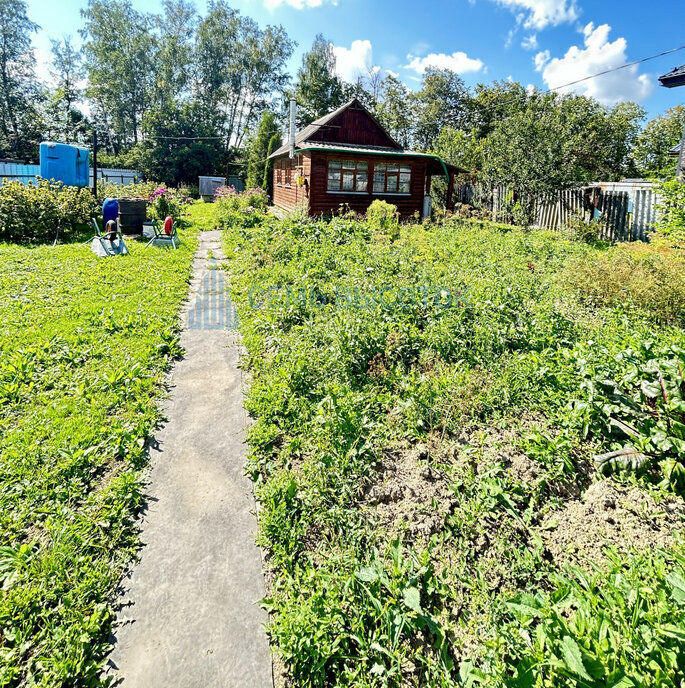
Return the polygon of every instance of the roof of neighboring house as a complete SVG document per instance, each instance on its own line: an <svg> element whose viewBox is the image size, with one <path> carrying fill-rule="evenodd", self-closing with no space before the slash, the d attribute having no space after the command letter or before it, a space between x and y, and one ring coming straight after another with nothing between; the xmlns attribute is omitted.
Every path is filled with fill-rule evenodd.
<svg viewBox="0 0 685 688"><path fill-rule="evenodd" d="M681 86L685 85L685 64L675 68L669 72L659 77L659 81L661 85L669 88Z"/></svg>
<svg viewBox="0 0 685 688"><path fill-rule="evenodd" d="M669 155L675 157L679 156L682 144L682 142L681 142L669 150Z"/></svg>
<svg viewBox="0 0 685 688"><path fill-rule="evenodd" d="M295 152L318 150L322 151L370 155L383 155L413 157L426 157L439 164L446 176L449 170L455 173L466 172L467 170L445 162L437 155L419 152L402 148L385 130L377 120L363 105L358 99L354 98L337 109L316 120L297 133L295 140ZM351 106L356 106L364 110L366 114L370 117L395 145L394 147L336 142L312 141L308 139ZM279 157L289 152L289 144L286 143L268 157L272 158Z"/></svg>

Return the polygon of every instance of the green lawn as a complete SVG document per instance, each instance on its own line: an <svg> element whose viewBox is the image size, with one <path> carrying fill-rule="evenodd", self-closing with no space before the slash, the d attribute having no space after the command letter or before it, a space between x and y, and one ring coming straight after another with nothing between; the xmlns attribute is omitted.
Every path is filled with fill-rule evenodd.
<svg viewBox="0 0 685 688"><path fill-rule="evenodd" d="M117 581L135 551L137 538L133 518L143 501L141 470L146 464L146 442L159 418L157 404L164 391L164 375L174 357L178 356L179 308L185 298L197 228L181 230L182 246L178 251L144 247L144 243L129 241L130 256L98 260L84 244L29 247L0 244L0 579L0 686L54 686L99 685L98 672L106 650L112 617L112 594Z"/></svg>
<svg viewBox="0 0 685 688"><path fill-rule="evenodd" d="M473 224L404 227L398 240L373 233L364 222L339 217L327 224L268 219L259 223L229 215L225 249L252 379L247 406L256 421L250 432L250 470L260 503L260 542L268 549L270 632L293 686L354 686L574 686L593 687L680 686L678 675L685 663L685 562L683 546L682 453L683 386L685 293L682 250L668 246L595 247L552 233ZM644 476L602 477L593 470L593 456L626 443L606 416L639 412L647 434L634 442L658 457ZM615 405L602 385L609 376L636 398L632 408ZM669 408L662 406L657 370L670 394ZM666 441L654 417L674 436Z"/></svg>

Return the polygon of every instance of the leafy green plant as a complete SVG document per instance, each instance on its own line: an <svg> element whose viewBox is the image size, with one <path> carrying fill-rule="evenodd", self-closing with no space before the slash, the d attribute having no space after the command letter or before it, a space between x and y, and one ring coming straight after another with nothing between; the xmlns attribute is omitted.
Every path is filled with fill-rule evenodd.
<svg viewBox="0 0 685 688"><path fill-rule="evenodd" d="M170 216L177 222L181 222L185 216L187 206L194 201L179 191L170 190L162 186L153 191L149 198L149 203L147 207L147 213L150 218L164 221L166 217Z"/></svg>
<svg viewBox="0 0 685 688"><path fill-rule="evenodd" d="M218 188L215 194L215 200L217 211L217 217L224 226L232 225L250 227L259 224L265 214L268 204L268 197L265 191L260 188L249 189L244 192L237 192L233 186Z"/></svg>
<svg viewBox="0 0 685 688"><path fill-rule="evenodd" d="M600 435L612 442L612 450L596 457L597 466L605 473L623 469L640 471L650 466L657 465L665 479L682 491L685 485L685 350L675 347L667 351L655 349L653 342L646 342L637 350L629 349L621 352L614 357L621 375L609 377L610 371L602 367L592 370L585 369L582 387L587 392L587 401L575 403L576 412L582 416L585 432Z"/></svg>
<svg viewBox="0 0 685 688"><path fill-rule="evenodd" d="M509 647L496 638L512 619L499 613L517 592L548 594L561 570L558 553L545 544L555 529L548 516L579 495L588 483L586 459L597 451L602 434L584 433L582 413L569 414L569 403L587 398L578 366L616 380L626 373L617 353L651 338L660 352L685 344L683 330L624 299L609 303L583 298L568 276L573 270L624 250L620 246L594 245L551 232L462 218L404 226L399 239L391 241L367 219L345 213L326 220L265 215L225 223L224 245L251 381L245 405L252 418L248 467L259 503L259 542L268 552L270 635L293 685L357 687L504 685ZM645 243L639 259L655 266L675 258L660 246ZM400 303L393 295L384 306L372 296L422 287L428 297ZM674 302L685 295L685 285L672 279ZM448 305L433 297L449 289L455 296ZM649 615L646 633L659 622ZM677 531L677 516L667 522Z"/></svg>
<svg viewBox="0 0 685 688"><path fill-rule="evenodd" d="M113 594L120 577L136 552L138 533L134 518L143 503L144 486L140 471L147 462L146 443L161 415L157 406L164 389L166 368L180 353L178 313L184 300L196 243L195 228L184 230L180 248L174 252L145 251L144 246L132 241L126 261L97 259L84 244L27 247L15 244L0 244L0 573L0 646L0 685L105 685L99 669L110 646ZM165 293L164 302L149 298L149 293ZM53 194L55 189L41 184L40 194Z"/></svg>
<svg viewBox="0 0 685 688"><path fill-rule="evenodd" d="M90 190L85 188L68 187L61 184L39 179L38 182L25 185L17 181L7 181L0 186L0 241L8 241L29 243L53 240L59 227L61 236L67 236L81 225L87 225L96 213L96 203Z"/></svg>
<svg viewBox="0 0 685 688"><path fill-rule="evenodd" d="M678 178L669 181L661 182L657 188L658 199L657 208L659 215L655 226L655 230L665 235L669 238L685 242L685 185Z"/></svg>
<svg viewBox="0 0 685 688"><path fill-rule="evenodd" d="M589 243L594 243L602 240L602 228L598 220L585 221L581 214L573 214L568 219L564 227L563 231L568 234L573 238Z"/></svg>
<svg viewBox="0 0 685 688"><path fill-rule="evenodd" d="M396 206L380 199L376 199L369 205L366 215L370 227L375 230L389 235L393 238L399 237L399 214Z"/></svg>
<svg viewBox="0 0 685 688"><path fill-rule="evenodd" d="M552 576L552 590L544 593L521 592L506 603L507 616L512 620L501 627L494 645L501 663L498 674L504 686L558 686L593 688L650 686L676 688L680 687L685 659L685 558L679 550L668 553L648 553L625 561L613 554L609 571L598 569L589 574L576 566L564 573ZM477 684L483 683L484 672L471 672Z"/></svg>
<svg viewBox="0 0 685 688"><path fill-rule="evenodd" d="M653 238L649 245L641 242L619 244L608 251L597 253L589 260L584 258L573 262L567 268L561 278L573 287L584 302L591 306L607 306L625 310L634 309L661 323L685 322L685 257L682 251L663 238Z"/></svg>

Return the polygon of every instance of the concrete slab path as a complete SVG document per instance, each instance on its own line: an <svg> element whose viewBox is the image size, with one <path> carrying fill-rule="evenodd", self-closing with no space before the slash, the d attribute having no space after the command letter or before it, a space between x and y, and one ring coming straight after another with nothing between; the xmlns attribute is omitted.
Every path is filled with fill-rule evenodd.
<svg viewBox="0 0 685 688"><path fill-rule="evenodd" d="M167 421L155 437L158 443L152 451L149 478L150 503L142 522L142 555L125 582L109 669L125 688L270 688L272 684L272 662L264 625L268 618L257 603L265 595L260 553L254 542L256 528L251 483L243 474L246 450L244 442L247 420L242 401L239 349L230 325L230 302L226 302L223 275L216 260L223 258L219 231L202 232L180 341L186 353L173 369L171 395L164 406Z"/></svg>

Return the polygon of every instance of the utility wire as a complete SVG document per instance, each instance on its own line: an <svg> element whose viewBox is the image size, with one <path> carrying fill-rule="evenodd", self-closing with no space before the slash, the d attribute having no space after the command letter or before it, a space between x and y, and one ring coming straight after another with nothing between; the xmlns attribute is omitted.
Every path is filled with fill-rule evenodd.
<svg viewBox="0 0 685 688"><path fill-rule="evenodd" d="M560 85L552 87L537 93L537 95L545 95L563 89L618 71L640 64L660 58L680 51L685 50L685 45L683 45L615 67ZM195 136L191 137L181 136L163 136L150 136L147 140L172 140L183 141L206 140L225 140L226 136ZM502 98L496 103L486 107L479 108L481 112L486 111L490 111L505 105L509 102L507 98ZM263 133L270 135L278 133L284 135L283 130L279 129ZM232 166L244 166L250 164L249 162L241 163L228 163ZM71 132L75 131L87 123L83 120ZM326 126L328 124L311 124L307 126L314 126L318 128ZM268 159L258 161L254 164L259 164L266 161Z"/></svg>
<svg viewBox="0 0 685 688"><path fill-rule="evenodd" d="M584 82L597 77L601 76L630 67L668 55L679 51L685 49L685 45L684 45L647 57L616 67L605 70L562 85L551 88L545 91L541 92L542 95L554 91Z"/></svg>

